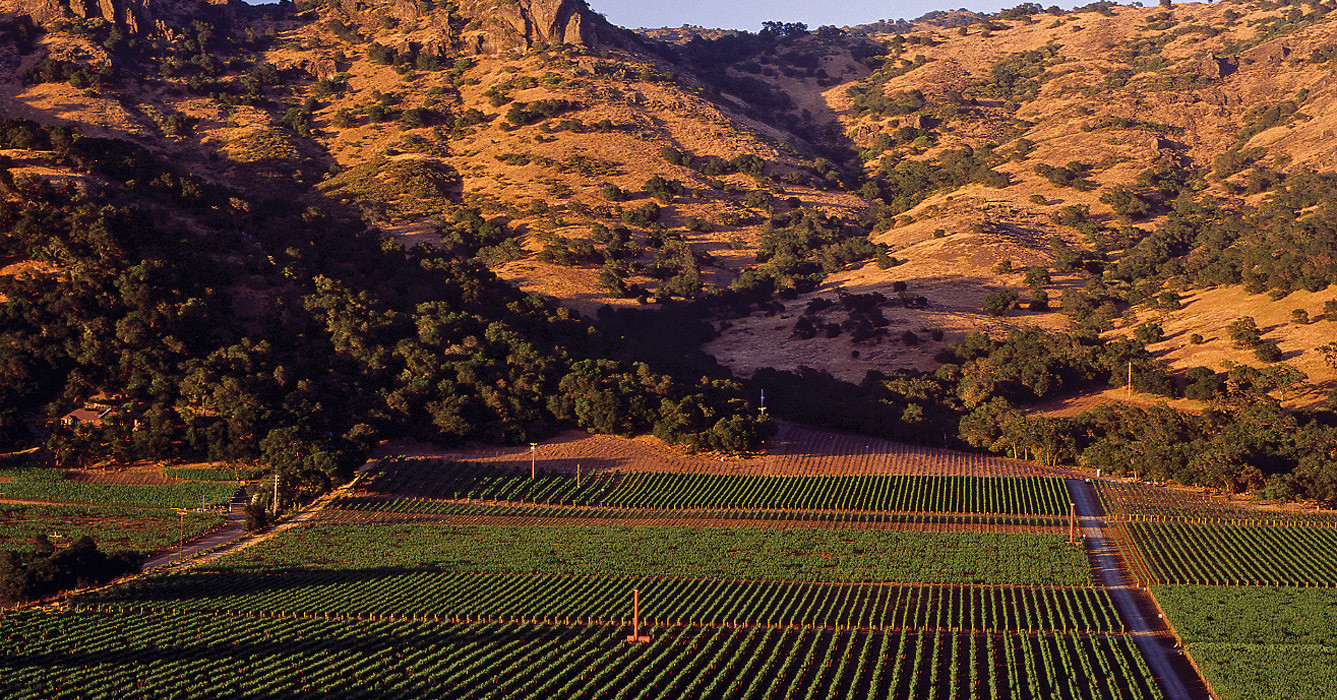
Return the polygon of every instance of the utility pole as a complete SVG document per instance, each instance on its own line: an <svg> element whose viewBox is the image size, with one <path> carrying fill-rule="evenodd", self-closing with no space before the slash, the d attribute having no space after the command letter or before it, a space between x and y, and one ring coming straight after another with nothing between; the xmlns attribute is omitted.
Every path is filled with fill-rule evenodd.
<svg viewBox="0 0 1337 700"><path fill-rule="evenodd" d="M581 466L578 462L576 472L576 486L579 491L581 484Z"/></svg>
<svg viewBox="0 0 1337 700"><path fill-rule="evenodd" d="M276 516L279 511L279 499L280 495L279 490L279 472L275 469L273 480L274 484L274 495L273 499L274 503L274 512Z"/></svg>
<svg viewBox="0 0 1337 700"><path fill-rule="evenodd" d="M531 442L530 444L531 458L531 480L536 479L536 448L539 443Z"/></svg>
<svg viewBox="0 0 1337 700"><path fill-rule="evenodd" d="M1132 381L1132 372L1131 359L1128 363L1127 386L1127 395L1131 400L1133 388Z"/></svg>

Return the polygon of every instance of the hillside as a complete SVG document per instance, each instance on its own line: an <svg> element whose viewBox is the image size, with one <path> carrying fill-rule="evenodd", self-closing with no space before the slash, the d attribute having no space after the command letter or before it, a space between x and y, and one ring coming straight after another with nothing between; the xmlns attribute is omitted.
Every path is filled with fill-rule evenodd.
<svg viewBox="0 0 1337 700"><path fill-rule="evenodd" d="M568 428L663 437L690 449L750 453L774 428L756 407L763 389L779 416L888 437L1110 468L1161 402L1179 409L1179 438L1217 456L1138 454L1170 478L1246 490L1300 469L1327 470L1331 429L1336 221L1331 8L1240 1L1147 8L1098 3L1067 12L1023 5L991 15L952 11L843 29L767 22L760 32L618 29L580 0L308 2L260 6L178 0L68 5L52 0L0 0L0 152L8 365L0 427L13 447L35 443L54 419L98 397L115 397L124 418L144 417L162 438L49 438L62 459L224 455L283 460L312 485L381 438L523 442ZM1228 435L1264 425L1243 448Z"/></svg>

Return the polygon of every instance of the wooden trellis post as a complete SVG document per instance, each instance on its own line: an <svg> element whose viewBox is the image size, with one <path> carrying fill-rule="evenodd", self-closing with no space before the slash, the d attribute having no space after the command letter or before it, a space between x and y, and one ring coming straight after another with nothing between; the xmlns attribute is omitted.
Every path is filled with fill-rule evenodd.
<svg viewBox="0 0 1337 700"><path fill-rule="evenodd" d="M1075 544L1076 530L1076 525L1075 502L1070 502L1070 522L1068 544Z"/></svg>
<svg viewBox="0 0 1337 700"><path fill-rule="evenodd" d="M651 641L651 637L647 635L640 635L639 630L639 589L633 589L633 633L625 639L626 641L634 643L647 643Z"/></svg>

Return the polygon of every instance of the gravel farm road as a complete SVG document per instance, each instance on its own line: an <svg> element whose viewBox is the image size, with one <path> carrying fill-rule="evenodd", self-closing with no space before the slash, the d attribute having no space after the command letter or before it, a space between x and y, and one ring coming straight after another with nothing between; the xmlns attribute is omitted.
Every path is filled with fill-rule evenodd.
<svg viewBox="0 0 1337 700"><path fill-rule="evenodd" d="M1130 585L1119 563L1118 555L1109 537L1095 489L1088 480L1065 479L1079 518L1086 545L1100 584L1106 588L1129 634L1134 640L1161 686L1167 700L1197 700L1208 697L1202 682L1183 659L1181 650L1174 648L1168 629L1160 620L1149 618L1143 601L1149 594ZM1194 676L1191 680L1183 677L1186 672Z"/></svg>

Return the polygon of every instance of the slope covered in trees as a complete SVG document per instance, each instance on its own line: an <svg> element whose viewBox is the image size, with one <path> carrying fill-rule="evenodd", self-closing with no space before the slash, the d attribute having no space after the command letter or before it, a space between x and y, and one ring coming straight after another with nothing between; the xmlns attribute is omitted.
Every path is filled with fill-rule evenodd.
<svg viewBox="0 0 1337 700"><path fill-rule="evenodd" d="M625 434L650 432L693 449L754 450L769 429L743 397L766 387L778 414L902 439L948 443L1238 488L1269 487L1282 496L1331 497L1321 484L1332 464L1331 378L1313 325L1335 318L1333 243L1332 107L1330 6L1247 2L1143 8L1098 3L1068 11L1025 4L988 16L958 12L844 29L769 22L757 32L702 32L669 46L611 27L581 2L530 2L502 11L482 3L288 4L260 8L151 3L129 15L98 17L3 3L0 161L5 357L0 426L10 447L44 441L62 462L176 456L258 459L283 467L294 487L315 491L382 437L523 442L566 425ZM1257 326L1243 341L1194 325L1207 286L1235 286L1296 309L1291 333L1251 306L1221 312ZM1140 394L1178 401L1173 409L1118 407L1073 418L1032 414L1028 405L1123 386L1130 379ZM93 399L118 406L107 426L37 435L32 430Z"/></svg>

